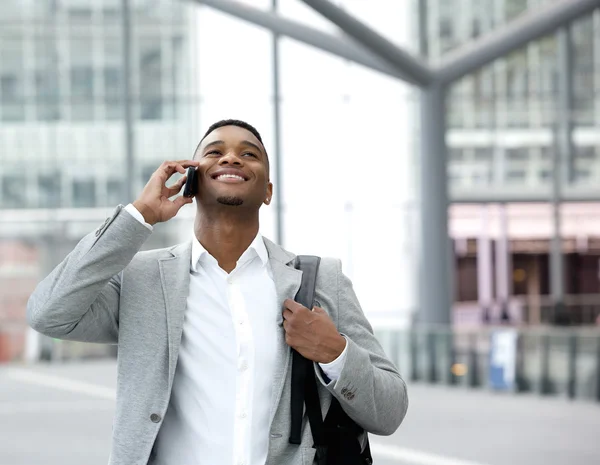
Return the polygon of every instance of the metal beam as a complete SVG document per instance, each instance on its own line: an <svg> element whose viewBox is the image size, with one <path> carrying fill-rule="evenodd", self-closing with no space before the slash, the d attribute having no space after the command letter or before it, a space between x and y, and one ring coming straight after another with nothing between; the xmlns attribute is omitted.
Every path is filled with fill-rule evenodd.
<svg viewBox="0 0 600 465"><path fill-rule="evenodd" d="M381 58L375 55L349 37L337 36L326 33L292 20L284 18L270 11L263 10L230 0L190 0L254 24L264 27L281 36L286 36L290 38L340 57L357 63L390 76L415 84L412 79Z"/></svg>
<svg viewBox="0 0 600 465"><path fill-rule="evenodd" d="M421 232L420 247L421 266L420 281L420 313L417 320L422 324L433 325L449 325L453 299L451 287L451 261L452 251L448 229L448 217L447 163L445 138L446 128L446 90L440 86L432 85L421 92L421 120L420 197Z"/></svg>
<svg viewBox="0 0 600 465"><path fill-rule="evenodd" d="M122 57L123 77L122 94L125 152L125 159L126 163L125 170L126 175L123 182L125 198L124 203L134 202L137 193L137 179L135 167L135 149L133 112L132 109L133 102L132 98L131 67L131 39L132 35L131 26L131 14L129 0L122 0L121 4L122 10Z"/></svg>
<svg viewBox="0 0 600 465"><path fill-rule="evenodd" d="M434 77L429 66L425 63L408 53L344 10L327 0L301 0L306 4L339 27L346 33L368 49L394 66L405 75L410 77L413 81L422 87L428 85L433 81Z"/></svg>
<svg viewBox="0 0 600 465"><path fill-rule="evenodd" d="M560 27L566 25L572 21L591 12L600 6L600 0L557 0L539 8L532 9L509 23L478 39L465 45L443 57L436 68L435 76L441 83L448 84L480 68L485 65L522 47L529 42L540 38L553 32Z"/></svg>
<svg viewBox="0 0 600 465"><path fill-rule="evenodd" d="M279 34L272 32L272 62L273 84L273 112L275 175L275 197L276 219L276 243L283 247L284 243L283 214L283 187L281 129L281 112L280 59ZM271 0L271 9L275 14L278 9L278 0Z"/></svg>

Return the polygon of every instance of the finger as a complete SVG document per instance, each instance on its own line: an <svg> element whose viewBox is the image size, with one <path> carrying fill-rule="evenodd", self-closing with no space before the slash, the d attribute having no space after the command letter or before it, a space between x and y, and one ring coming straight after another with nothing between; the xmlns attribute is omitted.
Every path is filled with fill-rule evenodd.
<svg viewBox="0 0 600 465"><path fill-rule="evenodd" d="M190 198L181 196L176 198L173 202L177 210L177 211L186 204L194 202L192 198Z"/></svg>
<svg viewBox="0 0 600 465"><path fill-rule="evenodd" d="M293 312L306 308L304 306L291 299L286 299L284 302L284 307L288 309Z"/></svg>
<svg viewBox="0 0 600 465"><path fill-rule="evenodd" d="M184 185L188 177L184 175L183 177L174 184L172 186L168 187L169 193L169 197L178 193Z"/></svg>
<svg viewBox="0 0 600 465"><path fill-rule="evenodd" d="M185 168L193 166L198 167L200 163L198 160L197 160L185 159L187 160L183 160L177 161L178 164Z"/></svg>
<svg viewBox="0 0 600 465"><path fill-rule="evenodd" d="M179 162L173 161L165 161L159 168L156 173L165 181L169 179L176 171L182 174L186 174L186 169Z"/></svg>
<svg viewBox="0 0 600 465"><path fill-rule="evenodd" d="M322 308L316 306L314 307L313 308L313 312L321 314L323 314L327 312Z"/></svg>
<svg viewBox="0 0 600 465"><path fill-rule="evenodd" d="M286 320L290 318L293 314L293 312L287 309L286 308L283 312L283 318Z"/></svg>

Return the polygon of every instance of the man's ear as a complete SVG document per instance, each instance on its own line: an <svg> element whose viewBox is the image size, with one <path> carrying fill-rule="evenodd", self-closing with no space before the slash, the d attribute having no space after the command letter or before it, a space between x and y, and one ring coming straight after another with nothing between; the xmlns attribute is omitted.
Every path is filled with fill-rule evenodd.
<svg viewBox="0 0 600 465"><path fill-rule="evenodd" d="M270 204L272 200L273 196L273 184L270 182L268 182L266 195L266 199L267 199L270 201L266 204Z"/></svg>

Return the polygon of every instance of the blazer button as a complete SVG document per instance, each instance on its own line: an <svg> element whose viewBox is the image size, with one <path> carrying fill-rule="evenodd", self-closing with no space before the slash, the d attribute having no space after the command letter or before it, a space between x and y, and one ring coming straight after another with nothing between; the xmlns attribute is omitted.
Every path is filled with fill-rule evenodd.
<svg viewBox="0 0 600 465"><path fill-rule="evenodd" d="M159 423L161 420L161 416L155 413L154 413L150 415L150 420L155 423Z"/></svg>

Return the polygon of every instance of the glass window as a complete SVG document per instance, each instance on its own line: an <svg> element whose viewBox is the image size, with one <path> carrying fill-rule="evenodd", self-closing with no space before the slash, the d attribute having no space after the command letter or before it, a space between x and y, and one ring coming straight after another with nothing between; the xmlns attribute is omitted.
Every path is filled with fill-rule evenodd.
<svg viewBox="0 0 600 465"><path fill-rule="evenodd" d="M142 185L145 185L149 180L160 164L160 162L157 162L156 165L147 165L142 168L141 173L141 179Z"/></svg>
<svg viewBox="0 0 600 465"><path fill-rule="evenodd" d="M475 114L475 126L478 128L486 128L493 127L494 123L493 117L495 105L494 86L494 75L493 70L488 67L473 74L473 95Z"/></svg>
<svg viewBox="0 0 600 465"><path fill-rule="evenodd" d="M73 207L92 207L96 206L95 182L92 178L88 180L77 180L73 181Z"/></svg>
<svg viewBox="0 0 600 465"><path fill-rule="evenodd" d="M596 158L596 151L594 146L575 146L575 154L576 158L584 160L592 160Z"/></svg>
<svg viewBox="0 0 600 465"><path fill-rule="evenodd" d="M545 147L541 147L541 159L546 160L548 160L553 156L554 150L552 147L544 146Z"/></svg>
<svg viewBox="0 0 600 465"><path fill-rule="evenodd" d="M594 35L592 18L591 16L573 24L572 30L573 48L573 68L572 72L573 82L574 108L574 116L577 124L590 126L594 124L594 97L595 93L594 82Z"/></svg>
<svg viewBox="0 0 600 465"><path fill-rule="evenodd" d="M464 156L464 150L460 148L450 148L449 147L448 152L449 159L455 161L462 160Z"/></svg>
<svg viewBox="0 0 600 465"><path fill-rule="evenodd" d="M505 6L506 20L507 22L524 12L527 8L527 0L506 0Z"/></svg>
<svg viewBox="0 0 600 465"><path fill-rule="evenodd" d="M25 178L23 175L13 174L3 176L2 189L2 204L3 208L20 208L26 206L25 183Z"/></svg>
<svg viewBox="0 0 600 465"><path fill-rule="evenodd" d="M48 19L54 17L57 13L59 9L59 2L55 0L35 0L32 4L33 8L32 12L34 16L36 16L41 19Z"/></svg>
<svg viewBox="0 0 600 465"><path fill-rule="evenodd" d="M472 176L472 183L475 185L489 185L489 184L492 180L491 175L491 171L489 170L485 170L474 173Z"/></svg>
<svg viewBox="0 0 600 465"><path fill-rule="evenodd" d="M539 172L539 180L545 183L549 181L551 176L551 171L547 169L545 169Z"/></svg>
<svg viewBox="0 0 600 465"><path fill-rule="evenodd" d="M523 161L528 159L529 152L529 148L512 148L510 149L506 149L506 151L507 159L513 161Z"/></svg>
<svg viewBox="0 0 600 465"><path fill-rule="evenodd" d="M71 109L72 119L77 120L92 120L94 115L93 97L94 93L93 50L93 43L91 38L78 36L73 38L70 42L70 58L71 68L69 72L70 81Z"/></svg>
<svg viewBox="0 0 600 465"><path fill-rule="evenodd" d="M0 75L0 105L2 105L2 117L4 121L20 121L24 119L24 104L22 94L22 80L15 74L8 73Z"/></svg>
<svg viewBox="0 0 600 465"><path fill-rule="evenodd" d="M523 170L509 170L506 174L506 182L509 183L522 183L525 181L526 177L526 172Z"/></svg>
<svg viewBox="0 0 600 465"><path fill-rule="evenodd" d="M4 121L22 121L25 117L24 92L23 84L24 82L24 75L22 45L21 40L11 40L3 39L0 49L0 88L0 105L2 105L2 117Z"/></svg>
<svg viewBox="0 0 600 465"><path fill-rule="evenodd" d="M59 171L52 174L39 175L38 180L39 198L38 203L40 208L58 208L61 204L61 181Z"/></svg>
<svg viewBox="0 0 600 465"><path fill-rule="evenodd" d="M104 96L106 107L106 117L110 120L119 119L123 117L122 98L122 91L121 87L122 83L122 73L120 68L116 67L108 67L104 69L104 83L105 87Z"/></svg>
<svg viewBox="0 0 600 465"><path fill-rule="evenodd" d="M91 66L78 66L71 69L71 117L75 120L92 120L94 117L94 73Z"/></svg>
<svg viewBox="0 0 600 465"><path fill-rule="evenodd" d="M35 43L35 59L36 64L35 77L36 99L37 119L44 121L51 121L61 119L60 106L59 73L58 67L59 65L59 60L56 39L53 35L48 37L38 37Z"/></svg>
<svg viewBox="0 0 600 465"><path fill-rule="evenodd" d="M528 123L528 107L527 109L529 86L529 75L526 51L521 50L512 54L506 59L507 65L507 78L508 122L508 127L525 127Z"/></svg>
<svg viewBox="0 0 600 465"><path fill-rule="evenodd" d="M591 174L590 170L576 170L574 174L574 181L577 182L581 182L583 183L591 181Z"/></svg>
<svg viewBox="0 0 600 465"><path fill-rule="evenodd" d="M484 161L491 162L493 158L493 148L491 147L482 147L480 148L476 148L475 151L474 156L475 160L480 161Z"/></svg>
<svg viewBox="0 0 600 465"><path fill-rule="evenodd" d="M140 118L146 120L162 119L161 73L161 55L160 42L142 37L140 41L141 50L139 59L140 77Z"/></svg>
<svg viewBox="0 0 600 465"><path fill-rule="evenodd" d="M91 6L81 6L73 6L68 9L68 14L70 18L80 20L91 20L93 12Z"/></svg>
<svg viewBox="0 0 600 465"><path fill-rule="evenodd" d="M125 187L123 181L119 179L109 179L107 183L107 206L115 206L119 204L124 202L127 195L124 190Z"/></svg>

